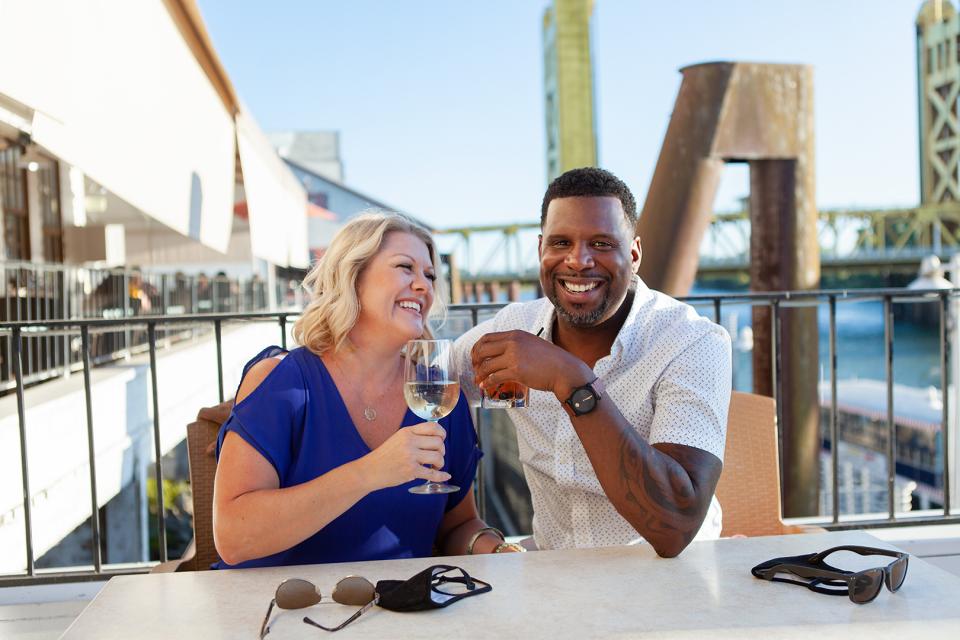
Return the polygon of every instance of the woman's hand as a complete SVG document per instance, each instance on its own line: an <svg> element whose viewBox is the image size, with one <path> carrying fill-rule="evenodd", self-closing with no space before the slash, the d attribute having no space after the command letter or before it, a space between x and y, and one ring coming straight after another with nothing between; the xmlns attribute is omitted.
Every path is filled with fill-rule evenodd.
<svg viewBox="0 0 960 640"><path fill-rule="evenodd" d="M373 486L373 490L400 485L418 478L435 482L444 482L450 479L452 475L439 470L443 465L445 452L444 441L447 432L437 423L426 422L400 429L381 445L361 459L366 469L366 474Z"/></svg>

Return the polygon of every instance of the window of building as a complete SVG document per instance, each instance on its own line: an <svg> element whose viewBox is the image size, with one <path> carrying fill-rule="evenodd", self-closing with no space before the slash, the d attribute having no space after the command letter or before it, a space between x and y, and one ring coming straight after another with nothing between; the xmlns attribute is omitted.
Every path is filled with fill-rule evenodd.
<svg viewBox="0 0 960 640"><path fill-rule="evenodd" d="M63 235L60 202L59 172L57 163L52 160L44 165L37 171L39 201L38 205L41 213L43 241L44 260L50 262L63 262Z"/></svg>
<svg viewBox="0 0 960 640"><path fill-rule="evenodd" d="M26 187L26 171L18 167L20 147L14 144L0 151L0 200L3 212L3 253L2 258L9 260L30 260L30 245Z"/></svg>

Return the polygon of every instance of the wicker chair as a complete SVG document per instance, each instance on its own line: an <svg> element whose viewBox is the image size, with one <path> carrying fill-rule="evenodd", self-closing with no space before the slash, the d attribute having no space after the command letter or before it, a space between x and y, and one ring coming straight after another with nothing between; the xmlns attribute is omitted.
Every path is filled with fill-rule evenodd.
<svg viewBox="0 0 960 640"><path fill-rule="evenodd" d="M824 532L821 527L788 525L782 522L778 457L776 405L772 398L747 393L733 392L731 399L723 470L716 491L723 513L722 537L737 535L754 536Z"/></svg>
<svg viewBox="0 0 960 640"><path fill-rule="evenodd" d="M212 518L214 481L217 462L215 452L215 444L219 429L229 416L234 401L230 400L213 407L204 408L198 413L197 420L187 426L187 441L191 488L193 497L194 539L181 559L161 564L154 568L152 572L163 572L205 570L209 569L211 564L219 560L214 544Z"/></svg>

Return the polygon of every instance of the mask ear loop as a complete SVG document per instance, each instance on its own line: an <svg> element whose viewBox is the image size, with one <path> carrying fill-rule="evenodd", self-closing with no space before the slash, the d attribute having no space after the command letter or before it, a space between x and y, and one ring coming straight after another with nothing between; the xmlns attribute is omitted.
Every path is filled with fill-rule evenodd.
<svg viewBox="0 0 960 640"><path fill-rule="evenodd" d="M465 570L459 567L455 567L446 565L438 565L438 567L444 567L443 571L434 573L431 582L431 589L435 592L441 592L436 588L442 584L452 582L464 584L469 591L473 591L476 587L474 580ZM463 576L458 576L450 577L442 574L454 569L458 570Z"/></svg>
<svg viewBox="0 0 960 640"><path fill-rule="evenodd" d="M431 584L431 591L449 598L448 602L451 603L464 598L485 593L492 590L492 586L490 584L478 579L467 576L466 578L456 577L443 579L435 584ZM438 587L445 583L453 583L464 584L468 590L462 593L456 594L452 594L445 592Z"/></svg>

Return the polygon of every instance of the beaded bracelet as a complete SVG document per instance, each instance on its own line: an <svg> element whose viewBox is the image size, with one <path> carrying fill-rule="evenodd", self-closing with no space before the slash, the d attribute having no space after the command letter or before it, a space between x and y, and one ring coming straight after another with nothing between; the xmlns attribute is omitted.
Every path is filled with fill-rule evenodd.
<svg viewBox="0 0 960 640"><path fill-rule="evenodd" d="M484 527L475 532L469 541L465 552L469 555L473 555L475 543L485 533L489 532L494 534L499 537L501 541L505 541L505 538L502 532L493 527Z"/></svg>

